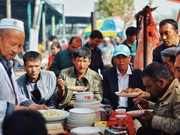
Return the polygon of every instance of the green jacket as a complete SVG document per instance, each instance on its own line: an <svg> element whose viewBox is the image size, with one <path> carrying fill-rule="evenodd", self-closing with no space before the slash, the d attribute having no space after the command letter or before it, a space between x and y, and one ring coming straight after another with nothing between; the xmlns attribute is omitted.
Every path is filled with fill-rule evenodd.
<svg viewBox="0 0 180 135"><path fill-rule="evenodd" d="M102 101L103 92L102 89L102 79L100 75L94 71L89 68L88 68L83 78L85 78L88 82L88 86L90 87L90 91L94 93L94 98L100 100L98 101ZM64 99L59 105L60 108L65 107L66 107L68 103L71 99L73 94L74 93L66 88L69 86L75 86L76 82L76 80L77 80L75 75L74 74L74 67L72 67L62 70L59 76L59 78L63 79L66 83L65 91L64 93L68 92L67 93L67 94L62 95L64 96L63 99Z"/></svg>
<svg viewBox="0 0 180 135"><path fill-rule="evenodd" d="M69 47L68 49L59 51L56 55L54 59L50 68L50 70L54 72L57 77L58 77L62 69L63 69L73 66L72 60L72 56L69 50Z"/></svg>

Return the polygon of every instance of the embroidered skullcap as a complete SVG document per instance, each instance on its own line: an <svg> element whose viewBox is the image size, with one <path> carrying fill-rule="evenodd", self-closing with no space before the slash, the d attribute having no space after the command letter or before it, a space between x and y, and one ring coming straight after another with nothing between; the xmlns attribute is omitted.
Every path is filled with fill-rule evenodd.
<svg viewBox="0 0 180 135"><path fill-rule="evenodd" d="M23 32L24 32L24 23L21 21L16 19L8 18L3 18L5 19L1 19L0 22L0 29L14 29L19 30Z"/></svg>

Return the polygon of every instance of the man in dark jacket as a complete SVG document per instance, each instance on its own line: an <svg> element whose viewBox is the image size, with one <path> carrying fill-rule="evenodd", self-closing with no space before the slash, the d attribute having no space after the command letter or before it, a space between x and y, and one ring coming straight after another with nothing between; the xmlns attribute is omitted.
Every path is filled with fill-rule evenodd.
<svg viewBox="0 0 180 135"><path fill-rule="evenodd" d="M160 28L159 31L161 38L163 42L160 46L156 47L153 51L153 62L159 62L163 64L163 61L161 55L161 51L162 51L167 48L170 47L178 47L176 46L180 47L180 39L178 34L179 30L178 32L178 26L176 22L174 21L176 20L170 19L165 19L160 22L159 27Z"/></svg>
<svg viewBox="0 0 180 135"><path fill-rule="evenodd" d="M89 42L87 42L84 46L90 49L91 51L91 63L89 67L91 69L97 72L98 74L98 69L102 70L101 71L102 74L102 72L105 68L102 60L102 55L101 51L97 46L102 42L103 38L103 36L101 32L97 30L93 30L90 36L90 38Z"/></svg>
<svg viewBox="0 0 180 135"><path fill-rule="evenodd" d="M122 97L118 97L115 93L115 92L120 91L127 88L139 88L143 90L145 90L145 88L141 79L141 75L142 71L131 66L129 63L131 59L130 52L129 48L125 45L121 44L115 48L113 60L115 65L114 67L107 69L103 71L103 94L104 102L106 101L114 107L112 108L121 108L132 109L133 105L132 100L132 98Z"/></svg>

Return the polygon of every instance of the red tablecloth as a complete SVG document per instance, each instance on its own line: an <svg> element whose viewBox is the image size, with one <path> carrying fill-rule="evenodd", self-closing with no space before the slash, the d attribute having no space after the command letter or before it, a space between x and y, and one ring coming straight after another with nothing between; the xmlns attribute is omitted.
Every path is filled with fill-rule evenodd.
<svg viewBox="0 0 180 135"><path fill-rule="evenodd" d="M125 124L129 131L130 135L136 135L135 128L134 127L133 120L131 115L127 113L125 113L127 116L125 120L123 121L117 121L117 118L115 116L117 113L113 111L109 118L109 121L107 121L107 127L109 127L111 125L119 124L117 125L122 126L122 124ZM70 135L70 134L69 130L65 135Z"/></svg>
<svg viewBox="0 0 180 135"><path fill-rule="evenodd" d="M126 125L127 129L128 128L130 135L136 135L136 133L133 122L132 116L130 114L126 113L125 114L127 117L124 119L126 120L118 121L117 118L114 116L117 115L117 113L113 111L109 118L111 120L106 122L108 123L107 126L108 127L111 125L119 124L117 125L122 126L123 124Z"/></svg>

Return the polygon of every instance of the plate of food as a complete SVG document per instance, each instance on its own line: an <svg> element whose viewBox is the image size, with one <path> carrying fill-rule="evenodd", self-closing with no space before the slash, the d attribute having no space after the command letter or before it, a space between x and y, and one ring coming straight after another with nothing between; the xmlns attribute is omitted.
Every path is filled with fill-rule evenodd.
<svg viewBox="0 0 180 135"><path fill-rule="evenodd" d="M141 92L135 89L129 88L125 89L124 89L120 92L115 92L116 95L122 97L134 97L138 96Z"/></svg>
<svg viewBox="0 0 180 135"><path fill-rule="evenodd" d="M39 110L41 114L42 112L43 117L47 120L45 121L56 121L65 119L68 115L69 117L69 113L67 111L56 109L49 109L47 110Z"/></svg>
<svg viewBox="0 0 180 135"><path fill-rule="evenodd" d="M69 90L77 92L82 92L87 90L88 88L84 86L69 86L67 87L68 89Z"/></svg>
<svg viewBox="0 0 180 135"><path fill-rule="evenodd" d="M133 116L134 117L139 117L145 114L145 111L148 111L153 112L153 110L149 109L145 109L143 110L138 110L128 111L127 113Z"/></svg>

